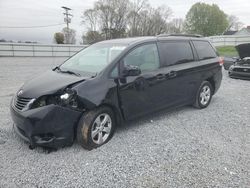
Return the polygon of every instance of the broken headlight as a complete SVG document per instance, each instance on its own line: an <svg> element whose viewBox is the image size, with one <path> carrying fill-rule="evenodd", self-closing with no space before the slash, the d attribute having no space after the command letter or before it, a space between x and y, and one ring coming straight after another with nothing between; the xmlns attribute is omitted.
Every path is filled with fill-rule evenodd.
<svg viewBox="0 0 250 188"><path fill-rule="evenodd" d="M76 92L74 90L70 89L66 89L62 94L58 95L48 95L40 97L33 102L32 108L37 108L52 104L63 106L67 107L78 108L77 97Z"/></svg>
<svg viewBox="0 0 250 188"><path fill-rule="evenodd" d="M70 106L74 108L77 108L78 107L77 100L77 96L75 90L70 89L66 89L66 91L61 95L60 96L60 102L62 106Z"/></svg>

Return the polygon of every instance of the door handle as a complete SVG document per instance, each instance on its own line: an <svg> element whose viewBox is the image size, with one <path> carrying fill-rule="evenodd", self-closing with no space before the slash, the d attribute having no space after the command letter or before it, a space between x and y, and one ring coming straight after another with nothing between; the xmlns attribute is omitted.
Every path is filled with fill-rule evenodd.
<svg viewBox="0 0 250 188"><path fill-rule="evenodd" d="M177 76L177 72L175 71L170 71L168 74L169 79L170 78L173 78Z"/></svg>

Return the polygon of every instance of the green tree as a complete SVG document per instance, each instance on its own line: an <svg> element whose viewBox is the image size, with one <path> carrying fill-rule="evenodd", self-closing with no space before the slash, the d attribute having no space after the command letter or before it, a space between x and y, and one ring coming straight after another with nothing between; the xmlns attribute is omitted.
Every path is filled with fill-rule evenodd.
<svg viewBox="0 0 250 188"><path fill-rule="evenodd" d="M64 42L64 34L60 32L58 32L54 34L54 39L57 44L63 44Z"/></svg>
<svg viewBox="0 0 250 188"><path fill-rule="evenodd" d="M186 16L185 27L185 31L188 33L200 34L204 36L209 36L222 34L228 26L229 24L227 19L227 15L215 4L209 5L210 4L201 3L197 3L193 5L189 11Z"/></svg>

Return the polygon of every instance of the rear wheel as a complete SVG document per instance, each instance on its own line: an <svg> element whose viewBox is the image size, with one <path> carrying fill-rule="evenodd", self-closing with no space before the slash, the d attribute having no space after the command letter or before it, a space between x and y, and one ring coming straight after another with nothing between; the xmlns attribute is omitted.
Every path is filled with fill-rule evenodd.
<svg viewBox="0 0 250 188"><path fill-rule="evenodd" d="M210 104L213 92L213 88L209 81L203 81L197 93L196 98L196 102L195 100L194 106L197 108L201 108L199 109L205 108Z"/></svg>
<svg viewBox="0 0 250 188"><path fill-rule="evenodd" d="M112 136L114 132L115 122L115 120L113 112L110 108L106 107L101 107L99 108L85 113L78 123L77 132L77 139L83 148L90 150L94 148L96 148L104 144L109 141Z"/></svg>

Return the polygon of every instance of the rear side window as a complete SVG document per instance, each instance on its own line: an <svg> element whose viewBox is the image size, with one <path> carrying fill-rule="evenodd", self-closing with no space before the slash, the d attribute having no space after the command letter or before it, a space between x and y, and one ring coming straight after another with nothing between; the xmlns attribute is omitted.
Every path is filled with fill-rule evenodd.
<svg viewBox="0 0 250 188"><path fill-rule="evenodd" d="M169 41L167 42L159 42L159 49L161 60L162 60L163 66L169 66L177 64L186 63L194 60L193 53L189 42L185 41L177 41L175 42Z"/></svg>
<svg viewBox="0 0 250 188"><path fill-rule="evenodd" d="M198 54L199 59L201 60L213 58L217 57L217 55L215 51L212 46L211 46L209 42L205 41L193 41L193 43Z"/></svg>

